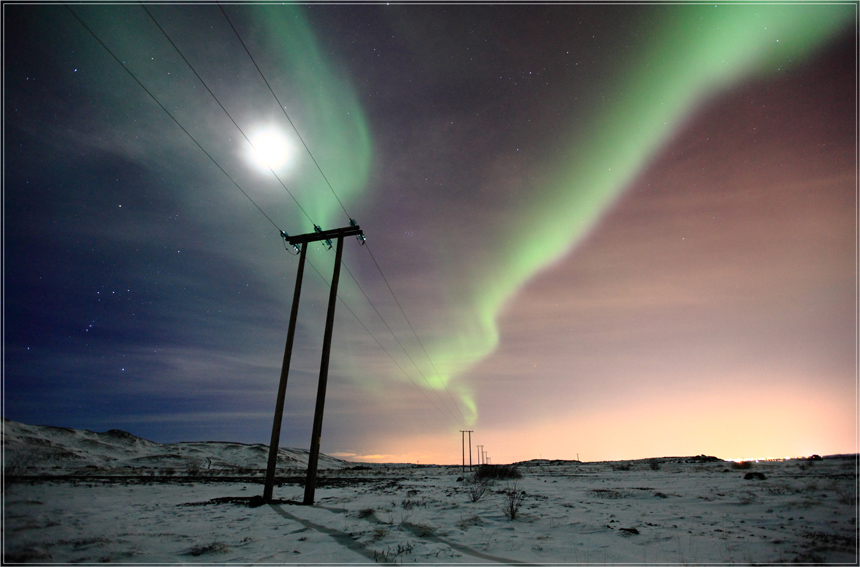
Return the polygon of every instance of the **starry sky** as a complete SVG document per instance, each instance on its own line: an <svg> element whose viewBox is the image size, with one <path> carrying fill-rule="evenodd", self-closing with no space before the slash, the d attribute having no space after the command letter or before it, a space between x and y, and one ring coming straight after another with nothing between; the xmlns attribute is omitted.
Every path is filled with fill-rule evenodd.
<svg viewBox="0 0 860 567"><path fill-rule="evenodd" d="M322 437L322 452L358 461L458 463L463 429L498 463L537 458L600 460L707 454L729 459L857 452L856 296L857 134L856 4L572 4L562 5L3 5L4 417L28 423L102 430L119 428L159 442L204 440L268 443L298 260L281 236L360 223L368 243L345 239ZM309 245L280 446L309 447L334 251Z"/></svg>

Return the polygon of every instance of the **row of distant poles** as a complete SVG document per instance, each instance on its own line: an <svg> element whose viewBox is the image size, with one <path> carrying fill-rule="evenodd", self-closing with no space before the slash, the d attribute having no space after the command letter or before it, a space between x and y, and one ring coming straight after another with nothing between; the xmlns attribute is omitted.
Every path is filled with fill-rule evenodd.
<svg viewBox="0 0 860 567"><path fill-rule="evenodd" d="M462 454L462 469L465 474L466 467L465 451L466 443L466 435L468 432L469 461L468 465L470 473L472 470L472 451L471 434L474 430L460 430L461 434ZM476 445L478 453L478 465L490 464L490 460L485 450L483 445Z"/></svg>

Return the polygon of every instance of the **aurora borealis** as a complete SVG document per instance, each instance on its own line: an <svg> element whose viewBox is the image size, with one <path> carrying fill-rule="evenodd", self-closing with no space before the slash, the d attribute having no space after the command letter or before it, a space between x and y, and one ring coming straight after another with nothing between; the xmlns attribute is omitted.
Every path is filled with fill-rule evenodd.
<svg viewBox="0 0 860 567"><path fill-rule="evenodd" d="M168 115L64 6L5 6L5 408L8 419L99 430L116 427L159 441L207 439L267 442L297 261L284 246L277 228L295 234L360 222L374 256L353 241L347 242L321 450L359 460L456 462L460 429L469 428L497 462L542 457L601 459L708 453L727 458L856 451L855 300L856 72L853 4L511 5L392 6L163 5L71 6L78 16L173 116ZM281 444L305 447L309 433L328 287L308 269ZM248 138L267 128L288 138L293 152L275 175L248 160ZM316 245L307 257L327 282L334 254Z"/></svg>

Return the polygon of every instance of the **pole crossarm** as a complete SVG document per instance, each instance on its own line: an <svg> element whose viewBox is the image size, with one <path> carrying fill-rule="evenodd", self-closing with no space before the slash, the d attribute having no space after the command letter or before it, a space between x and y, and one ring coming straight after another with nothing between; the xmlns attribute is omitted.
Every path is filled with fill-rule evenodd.
<svg viewBox="0 0 860 567"><path fill-rule="evenodd" d="M350 236L363 236L363 232L358 225L352 226L293 236L291 236L282 231L280 235L291 245L295 245L312 242L328 240Z"/></svg>

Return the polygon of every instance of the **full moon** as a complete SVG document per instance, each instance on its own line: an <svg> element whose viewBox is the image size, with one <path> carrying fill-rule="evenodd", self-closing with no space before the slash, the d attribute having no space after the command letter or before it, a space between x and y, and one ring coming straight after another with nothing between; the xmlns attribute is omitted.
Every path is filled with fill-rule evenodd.
<svg viewBox="0 0 860 567"><path fill-rule="evenodd" d="M293 153L293 147L286 137L273 129L266 129L250 136L251 147L249 153L252 162L262 169L277 171L287 165Z"/></svg>

